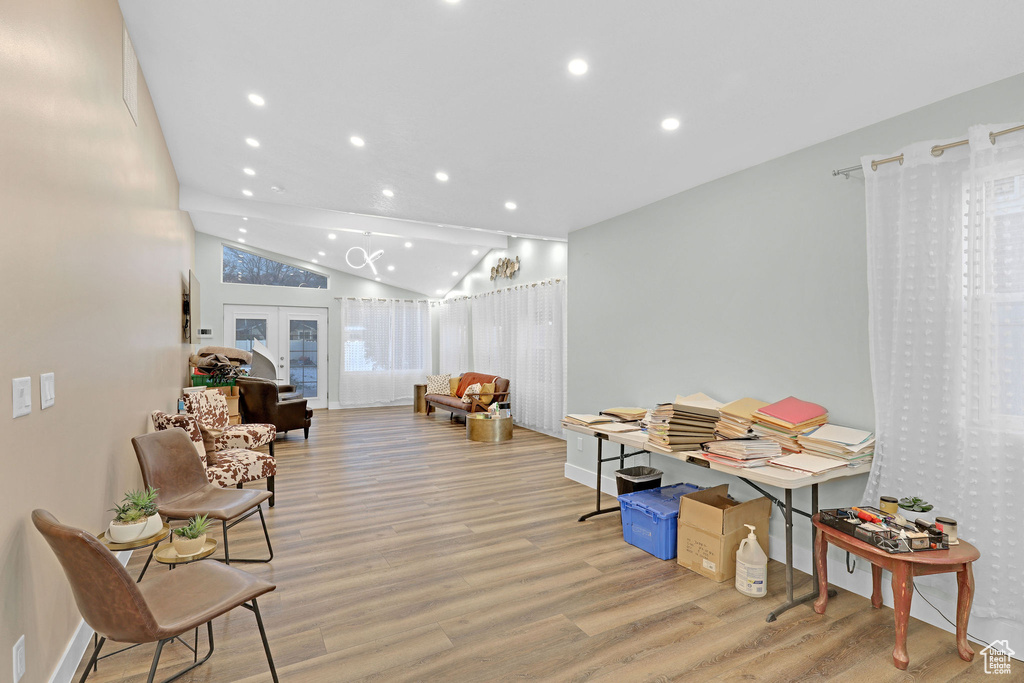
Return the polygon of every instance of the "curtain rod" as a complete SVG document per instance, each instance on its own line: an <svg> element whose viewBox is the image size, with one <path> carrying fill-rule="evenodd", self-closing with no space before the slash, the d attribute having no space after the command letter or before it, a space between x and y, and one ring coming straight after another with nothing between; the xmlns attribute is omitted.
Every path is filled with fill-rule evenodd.
<svg viewBox="0 0 1024 683"><path fill-rule="evenodd" d="M441 305L447 303L478 298L504 292L521 289L560 283L567 278L550 278L550 279L533 283L520 284L489 292L485 292L474 295L457 297L439 300L432 302L432 305Z"/></svg>
<svg viewBox="0 0 1024 683"><path fill-rule="evenodd" d="M429 303L429 300L425 299L418 300L404 299L371 298L347 297L335 297L335 299L340 301L344 300L355 301L373 301L386 302L391 301L411 303Z"/></svg>
<svg viewBox="0 0 1024 683"><path fill-rule="evenodd" d="M965 139L942 145L936 145L931 148L931 154L936 157L941 156L945 150L969 144L969 140ZM877 171L878 166L888 163L897 162L902 165L904 161L904 155L902 154L879 160L872 160L871 167L873 171ZM990 132L989 137L990 143L994 145L998 137L1008 134L1024 130L1024 125L1021 125L1000 131ZM848 180L851 172L863 169L860 165L832 171L832 176L844 175Z"/></svg>

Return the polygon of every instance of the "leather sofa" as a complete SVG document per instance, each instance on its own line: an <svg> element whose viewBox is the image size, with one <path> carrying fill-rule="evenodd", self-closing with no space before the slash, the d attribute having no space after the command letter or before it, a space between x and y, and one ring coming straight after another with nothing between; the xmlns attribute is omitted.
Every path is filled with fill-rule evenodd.
<svg viewBox="0 0 1024 683"><path fill-rule="evenodd" d="M471 395L469 402L464 402L462 397L454 395L428 394L425 397L428 415L437 409L449 411L454 415L465 415L475 412L486 412L491 402L504 402L509 401L510 380L492 375L488 375L481 373L467 373L462 376L472 375L468 383L495 383L493 399L487 402L482 401L479 394Z"/></svg>
<svg viewBox="0 0 1024 683"><path fill-rule="evenodd" d="M239 406L242 423L264 423L273 424L279 433L301 428L304 432L304 437L308 439L312 415L312 410L307 407L307 399L281 400L278 386L275 382L265 379L249 377L240 377L236 381L239 391Z"/></svg>

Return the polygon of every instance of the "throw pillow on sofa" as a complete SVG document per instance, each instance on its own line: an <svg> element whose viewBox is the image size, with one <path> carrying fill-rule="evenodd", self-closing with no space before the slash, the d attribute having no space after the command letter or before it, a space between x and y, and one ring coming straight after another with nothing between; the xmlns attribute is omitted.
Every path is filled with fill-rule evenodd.
<svg viewBox="0 0 1024 683"><path fill-rule="evenodd" d="M481 391L481 385L478 383L471 385L467 387L461 399L463 403L467 404L471 402L472 398Z"/></svg>
<svg viewBox="0 0 1024 683"><path fill-rule="evenodd" d="M449 395L454 396L458 396L457 391L459 384L461 380L461 375L456 377L451 377L449 381L450 391Z"/></svg>
<svg viewBox="0 0 1024 683"><path fill-rule="evenodd" d="M480 395L479 399L482 404L488 405L493 401L494 397L493 393L495 390L495 383L483 383L479 391Z"/></svg>
<svg viewBox="0 0 1024 683"><path fill-rule="evenodd" d="M427 386L426 393L445 396L451 395L450 390L450 374L442 374L440 375L432 375L427 377Z"/></svg>

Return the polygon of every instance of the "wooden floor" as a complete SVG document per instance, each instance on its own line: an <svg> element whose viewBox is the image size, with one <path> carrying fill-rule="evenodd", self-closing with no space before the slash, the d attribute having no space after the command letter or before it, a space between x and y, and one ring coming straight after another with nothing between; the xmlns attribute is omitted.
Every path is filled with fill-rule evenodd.
<svg viewBox="0 0 1024 683"><path fill-rule="evenodd" d="M901 673L892 666L893 616L891 609L873 610L866 598L841 591L821 617L807 605L791 610L769 625L763 617L782 600L786 588L781 564L770 563L770 596L758 600L741 596L728 581L720 585L624 543L617 513L578 523L577 516L593 508L593 490L564 478L565 447L562 441L517 428L513 441L503 444L469 443L462 424L449 422L446 412L423 417L407 407L317 412L308 442L293 431L276 444L278 505L267 514L276 555L272 563L239 566L278 585L260 603L281 681L303 682L363 680L403 681L592 680L610 681L739 680L947 681L984 678L980 654L972 665L959 660L952 635L911 618L909 634L910 670ZM239 609L214 621L216 651L210 660L180 681L271 681L252 613ZM89 681L144 681L156 645L149 644L103 661ZM232 554L263 552L259 522L250 519L231 532ZM165 677L192 655L179 645L165 647L160 673ZM138 552L128 567L135 577L145 556Z"/></svg>

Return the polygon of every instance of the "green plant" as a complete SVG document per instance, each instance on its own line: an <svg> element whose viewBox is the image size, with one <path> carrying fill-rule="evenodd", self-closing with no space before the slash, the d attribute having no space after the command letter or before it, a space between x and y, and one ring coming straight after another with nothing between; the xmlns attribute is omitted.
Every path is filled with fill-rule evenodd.
<svg viewBox="0 0 1024 683"><path fill-rule="evenodd" d="M188 524L182 527L175 529L174 533L178 536L189 539L196 539L206 533L212 522L208 519L207 515L203 514L194 517L190 519Z"/></svg>
<svg viewBox="0 0 1024 683"><path fill-rule="evenodd" d="M118 523L127 524L131 524L146 520L147 515L142 510L127 502L110 509L115 513L114 521Z"/></svg>
<svg viewBox="0 0 1024 683"><path fill-rule="evenodd" d="M144 490L129 490L122 501L140 510L147 517L157 514L156 499L159 491L153 487L149 487Z"/></svg>
<svg viewBox="0 0 1024 683"><path fill-rule="evenodd" d="M933 509L933 505L922 499L917 497L907 497L899 499L898 503L899 507L906 510L917 512L926 512Z"/></svg>

